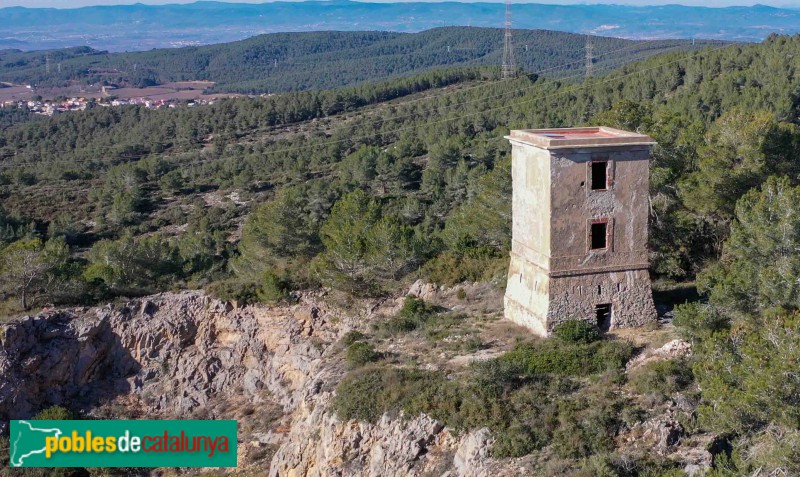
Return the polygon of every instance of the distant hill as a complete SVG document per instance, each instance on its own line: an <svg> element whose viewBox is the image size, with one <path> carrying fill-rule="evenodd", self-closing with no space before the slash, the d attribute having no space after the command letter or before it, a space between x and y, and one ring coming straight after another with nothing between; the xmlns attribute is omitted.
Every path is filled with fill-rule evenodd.
<svg viewBox="0 0 800 477"><path fill-rule="evenodd" d="M504 6L500 3L421 2L415 3L371 3L336 0L335 1L275 2L260 4L235 4L215 2L199 2L194 4L153 6L141 4L70 9L36 9L13 7L0 9L0 48L16 48L27 50L86 46L109 51L139 51L157 48L222 43L274 32L335 30L346 31L379 30L413 32L446 26L503 27ZM673 5L638 7L611 5L569 5L514 4L513 9L514 27L524 29L549 29L569 32L602 34L632 39L700 38L742 41L760 41L772 33L794 33L800 31L800 10L775 8L763 6L719 8L708 8Z"/></svg>
<svg viewBox="0 0 800 477"><path fill-rule="evenodd" d="M324 32L268 34L233 43L129 53L110 53L82 47L51 51L27 52L16 50L0 51L0 81L48 86L60 86L70 82L96 83L100 81L141 87L175 81L202 80L217 82L216 91L225 92L254 93L333 88L415 74L441 67L495 66L501 63L503 30L471 27L446 27L412 34L392 32ZM514 34L517 65L526 72L542 72L546 76L562 78L582 72L585 67L586 36L545 30L516 30ZM704 47L721 42L679 40L635 41L604 37L594 37L596 70L600 72L662 52Z"/></svg>

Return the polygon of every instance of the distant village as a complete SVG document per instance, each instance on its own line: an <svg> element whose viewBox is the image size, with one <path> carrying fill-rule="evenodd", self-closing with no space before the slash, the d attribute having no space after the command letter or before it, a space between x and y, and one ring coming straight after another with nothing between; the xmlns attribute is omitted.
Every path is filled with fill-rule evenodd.
<svg viewBox="0 0 800 477"><path fill-rule="evenodd" d="M83 88L79 91L75 88L55 88L47 90L39 90L28 85L15 85L5 82L0 89L0 107L15 107L28 110L37 114L48 116L74 111L85 111L89 106L111 107L135 105L150 109L171 108L181 105L191 107L199 105L213 104L221 98L239 96L234 94L218 94L208 95L203 93L204 89L210 87L213 82L179 82L144 88L120 88L109 85L97 85L95 89Z"/></svg>
<svg viewBox="0 0 800 477"><path fill-rule="evenodd" d="M172 100L168 99L156 100L144 98L118 99L108 99L104 98L94 99L79 97L75 97L58 101L54 100L18 100L3 101L0 106L5 107L16 107L22 109L26 108L34 113L46 116L75 111L84 111L90 103L103 107L112 107L128 105L138 105L149 109L174 108L178 104L185 104L190 107L198 105L214 104L215 100L199 99L187 102L183 100Z"/></svg>

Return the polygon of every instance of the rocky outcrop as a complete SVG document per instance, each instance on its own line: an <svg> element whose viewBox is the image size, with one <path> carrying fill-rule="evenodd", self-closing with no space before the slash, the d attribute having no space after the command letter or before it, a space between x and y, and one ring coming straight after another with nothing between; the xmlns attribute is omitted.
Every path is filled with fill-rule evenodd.
<svg viewBox="0 0 800 477"><path fill-rule="evenodd" d="M350 476L395 477L420 475L431 467L441 464L440 459L429 457L440 455L452 448L454 439L442 424L426 416L418 416L412 419L394 418L385 415L376 425L353 421L343 422L320 407L296 420L286 441L273 458L270 475L276 477L323 476L346 475Z"/></svg>
<svg viewBox="0 0 800 477"><path fill-rule="evenodd" d="M486 477L494 474L489 468L499 464L489 457L492 440L488 429L482 429L459 437L441 423L425 415L412 417L383 415L376 424L353 421L343 422L323 406L310 406L306 404L299 409L291 431L273 459L270 471L270 477L321 477L330 476L375 477L407 477L433 475L452 477ZM323 400L329 396L317 396Z"/></svg>
<svg viewBox="0 0 800 477"><path fill-rule="evenodd" d="M447 476L458 476L487 477L490 475L487 468L487 464L489 461L489 452L494 441L488 428L483 428L467 435L461 442L455 454L453 462L453 469Z"/></svg>
<svg viewBox="0 0 800 477"><path fill-rule="evenodd" d="M0 327L0 395L0 427L10 419L27 418L47 405L62 404L77 397L88 405L112 394L129 392L130 386L125 378L136 374L141 368L121 344L119 336L114 333L109 316L84 316L85 309L73 312L58 312L36 317L28 317L19 322Z"/></svg>
<svg viewBox="0 0 800 477"><path fill-rule="evenodd" d="M640 367L653 362L662 361L672 359L679 359L691 356L691 344L683 340L677 339L665 344L659 348L646 350L629 361L626 366L626 371L630 372Z"/></svg>
<svg viewBox="0 0 800 477"><path fill-rule="evenodd" d="M376 424L338 420L330 405L336 385L345 372L340 360L332 356L338 336L351 328L352 319L326 307L320 296L303 295L295 305L275 308L259 306L238 307L195 292L161 294L101 308L76 308L26 318L0 326L0 422L30 417L43 408L56 404L91 410L102 403L121 397L135 402L145 416L168 417L231 418L230 409L244 404L256 408L267 399L280 407L284 418L272 429L254 429L240 447L242 456L269 445L277 449L271 464L270 476L395 476L438 475L476 477L485 475L491 438L487 429L457 437L441 423L427 416L385 416Z"/></svg>
<svg viewBox="0 0 800 477"><path fill-rule="evenodd" d="M295 304L278 307L252 306L239 307L195 292L167 293L104 307L67 309L26 318L0 326L0 426L15 418L28 418L49 405L60 404L108 417L236 418L240 424L240 464L259 466L253 475L301 477L349 476L353 477L396 476L497 477L527 475L537 466L537 458L495 460L489 456L493 438L488 428L457 433L429 416L385 415L375 424L338 419L331 405L337 385L346 372L337 339L355 327L367 332L371 323L392 315L402 306L402 299L347 304L346 313L328 304L335 302L322 291L297 296ZM618 448L631 454L656 452L686 465L687 470L707 468L712 457L705 436L686 435L679 416L695 407L673 395L672 404L617 437ZM492 296L481 283L443 290L419 282L411 291L435 302L467 312L485 305ZM690 351L682 342L674 342L636 359L636 367L652 360L683 356ZM502 353L502 346L450 359L451 366L458 367ZM113 406L112 412L103 415L104 406Z"/></svg>
<svg viewBox="0 0 800 477"><path fill-rule="evenodd" d="M325 324L334 316L312 297L304 297L294 306L281 308L253 307L237 308L194 291L175 294L162 294L116 306L74 309L28 318L0 327L0 372L4 378L0 384L0 421L28 417L47 405L69 403L73 406L89 407L120 394L133 394L148 413L187 416L206 407L212 399L228 398L258 402L267 394L288 412L296 408L296 390L302 389L324 352L324 343L333 343L337 334Z"/></svg>

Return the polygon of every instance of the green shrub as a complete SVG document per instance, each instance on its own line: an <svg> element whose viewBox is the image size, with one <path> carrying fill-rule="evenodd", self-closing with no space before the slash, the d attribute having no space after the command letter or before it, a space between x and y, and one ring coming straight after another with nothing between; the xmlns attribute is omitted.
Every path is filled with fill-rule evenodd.
<svg viewBox="0 0 800 477"><path fill-rule="evenodd" d="M350 372L338 385L333 407L340 419L356 419L374 422L383 414L404 411L409 417L424 413L455 429L465 430L489 427L495 440L491 455L498 458L523 456L552 444L559 454L571 458L581 458L613 450L614 438L625 424L622 417L626 402L608 390L606 384L586 385L587 380L570 378L622 368L632 353L631 345L602 341L589 344L565 343L551 340L529 345L521 345L499 358L473 364L466 375L451 378L444 372L373 365L362 366ZM351 347L368 344L362 341L356 341Z"/></svg>
<svg viewBox="0 0 800 477"><path fill-rule="evenodd" d="M570 399L559 401L558 416L559 424L553 435L553 448L559 456L566 458L584 458L598 453L614 451L614 438L622 425L620 414L624 406L622 401L611 393L604 393L599 395L585 395Z"/></svg>
<svg viewBox="0 0 800 477"><path fill-rule="evenodd" d="M382 357L381 353L375 351L372 345L364 341L358 341L353 343L347 348L346 355L346 360L351 367L359 367L371 362L377 361Z"/></svg>
<svg viewBox="0 0 800 477"><path fill-rule="evenodd" d="M690 365L684 360L665 360L663 361L657 361L645 364L631 373L629 379L630 386L639 394L649 394L656 393L667 396L684 389L693 382L693 375Z"/></svg>
<svg viewBox="0 0 800 477"><path fill-rule="evenodd" d="M610 341L601 341L588 344L570 344L549 340L531 344L527 343L519 344L511 351L497 359L508 361L521 369L523 373L529 376L544 374L551 374L567 376L584 376L601 372L607 369L623 368L632 355L633 349L630 344Z"/></svg>
<svg viewBox="0 0 800 477"><path fill-rule="evenodd" d="M475 362L472 366L474 374L474 385L479 393L486 396L499 397L509 391L516 389L523 384L522 376L524 372L521 366L516 362L512 360L502 359L493 359L491 360Z"/></svg>
<svg viewBox="0 0 800 477"><path fill-rule="evenodd" d="M686 475L679 463L663 458L648 456L624 457L614 454L598 454L590 457L583 462L580 476L605 477L635 476L640 477L682 477Z"/></svg>
<svg viewBox="0 0 800 477"><path fill-rule="evenodd" d="M454 285L465 282L488 281L501 278L508 268L508 260L507 255L494 252L481 254L476 253L475 256L466 256L450 251L445 251L426 263L422 271L422 275L432 282L447 285Z"/></svg>
<svg viewBox="0 0 800 477"><path fill-rule="evenodd" d="M579 343L588 344L600 340L601 336L597 327L592 324L582 320L569 320L557 325L553 331L554 336L562 341L570 343Z"/></svg>
<svg viewBox="0 0 800 477"><path fill-rule="evenodd" d="M206 290L209 294L218 298L224 301L235 301L241 304L250 304L258 302L258 288L255 283L245 282L237 280L223 280L225 281L215 282L208 286Z"/></svg>
<svg viewBox="0 0 800 477"><path fill-rule="evenodd" d="M730 319L708 305L698 302L675 306L675 318L673 323L683 337L692 341L697 341L709 337L717 332L725 330L730 327Z"/></svg>
<svg viewBox="0 0 800 477"><path fill-rule="evenodd" d="M541 430L522 423L514 423L501 432L497 433L494 444L492 448L492 455L497 458L511 458L522 457L529 454L534 451L540 449L546 445L549 440L549 436L543 434Z"/></svg>
<svg viewBox="0 0 800 477"><path fill-rule="evenodd" d="M394 333L399 332L410 332L422 327L442 309L427 303L424 300L411 296L405 298L403 306L398 314L392 318L385 324L385 328L389 331Z"/></svg>
<svg viewBox="0 0 800 477"><path fill-rule="evenodd" d="M341 339L342 344L347 347L359 341L362 341L366 339L365 335L358 331L354 330L345 334Z"/></svg>
<svg viewBox="0 0 800 477"><path fill-rule="evenodd" d="M414 369L403 369L375 366L359 368L347 375L339 384L333 404L337 415L342 419L354 419L371 422L376 422L383 413L391 411L405 411L409 416L424 413L446 422L453 422L461 401L458 383L448 381L443 373Z"/></svg>
<svg viewBox="0 0 800 477"><path fill-rule="evenodd" d="M72 420L76 418L73 413L67 409L61 406L52 406L43 410L33 417L34 420Z"/></svg>
<svg viewBox="0 0 800 477"><path fill-rule="evenodd" d="M287 278L282 277L271 271L265 271L261 285L257 291L257 296L260 302L270 304L274 304L287 299L292 286Z"/></svg>

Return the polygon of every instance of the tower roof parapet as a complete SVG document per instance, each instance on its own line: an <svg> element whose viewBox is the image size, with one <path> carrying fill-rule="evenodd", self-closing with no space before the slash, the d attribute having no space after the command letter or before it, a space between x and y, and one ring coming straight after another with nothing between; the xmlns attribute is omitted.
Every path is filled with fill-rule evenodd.
<svg viewBox="0 0 800 477"><path fill-rule="evenodd" d="M504 136L511 141L522 143L548 150L570 148L616 147L623 146L652 146L657 143L647 135L606 127L582 127L580 128L562 128L544 129L512 130L509 136Z"/></svg>

